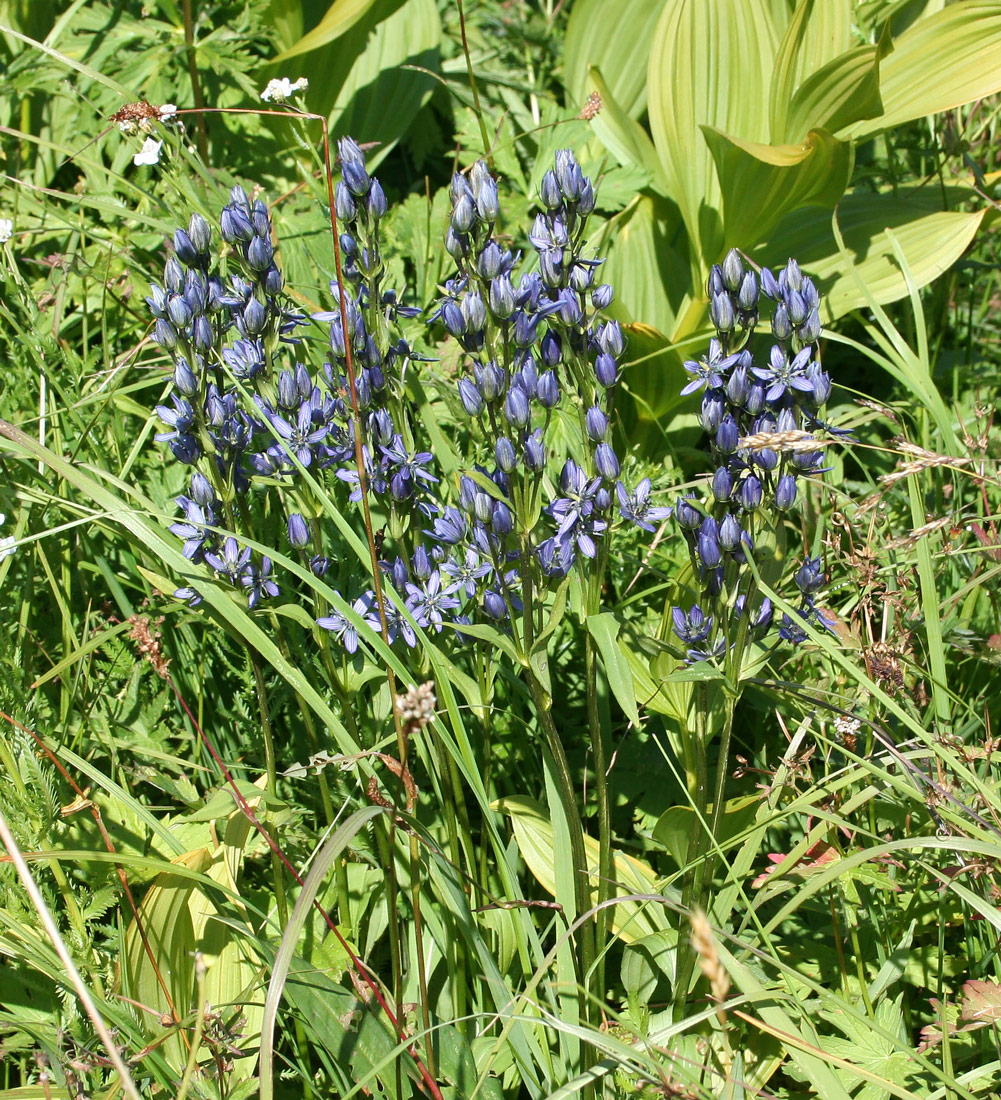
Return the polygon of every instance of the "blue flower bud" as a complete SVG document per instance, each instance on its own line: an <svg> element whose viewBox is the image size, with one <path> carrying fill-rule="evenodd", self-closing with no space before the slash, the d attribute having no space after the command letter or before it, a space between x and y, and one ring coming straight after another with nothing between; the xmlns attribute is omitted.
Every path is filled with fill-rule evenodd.
<svg viewBox="0 0 1001 1100"><path fill-rule="evenodd" d="M368 198L368 210L373 219L378 220L385 216L388 208L387 200L385 194L381 185L377 179L373 178L369 189Z"/></svg>
<svg viewBox="0 0 1001 1100"><path fill-rule="evenodd" d="M244 309L242 315L242 326L246 335L255 336L262 332L266 326L268 317L266 307L255 298L251 298Z"/></svg>
<svg viewBox="0 0 1001 1100"><path fill-rule="evenodd" d="M298 513L292 513L288 518L287 526L288 538L290 545L297 549L301 549L308 545L310 538L309 527L302 515Z"/></svg>
<svg viewBox="0 0 1001 1100"><path fill-rule="evenodd" d="M824 586L824 574L820 557L812 558L808 557L794 575L794 582L802 594L806 596L814 594Z"/></svg>
<svg viewBox="0 0 1001 1100"><path fill-rule="evenodd" d="M556 247L539 251L539 268L541 277L546 286L553 288L560 286L562 279L563 250Z"/></svg>
<svg viewBox="0 0 1001 1100"><path fill-rule="evenodd" d="M549 328L542 338L540 345L540 353L543 363L548 367L554 367L559 364L562 350L561 340L558 334Z"/></svg>
<svg viewBox="0 0 1001 1100"><path fill-rule="evenodd" d="M196 264L199 258L198 253L189 236L183 229L177 229L174 234L173 240L175 252L180 261L185 264L192 265Z"/></svg>
<svg viewBox="0 0 1001 1100"><path fill-rule="evenodd" d="M772 332L775 338L782 342L787 341L791 335L792 329L788 312L784 303L780 302L776 306L773 315L771 325Z"/></svg>
<svg viewBox="0 0 1001 1100"><path fill-rule="evenodd" d="M760 506L763 498L763 487L759 478L753 474L748 474L741 483L739 496L741 505L747 512L752 512Z"/></svg>
<svg viewBox="0 0 1001 1100"><path fill-rule="evenodd" d="M719 527L719 543L723 550L732 551L740 547L742 532L741 527L735 516L731 513L727 513Z"/></svg>
<svg viewBox="0 0 1001 1100"><path fill-rule="evenodd" d="M213 506L215 502L215 494L211 484L205 475L197 471L192 474L190 486L190 495L192 500L201 507L206 508Z"/></svg>
<svg viewBox="0 0 1001 1100"><path fill-rule="evenodd" d="M470 333L481 331L485 326L487 317L486 310L482 299L477 291L469 291L463 298L460 306L465 324L465 332Z"/></svg>
<svg viewBox="0 0 1001 1100"><path fill-rule="evenodd" d="M759 296L759 289L757 279L753 271L748 271L744 275L737 293L737 306L743 313L750 313L756 310Z"/></svg>
<svg viewBox="0 0 1001 1100"><path fill-rule="evenodd" d="M505 391L507 384L507 376L505 371L492 359L485 365L474 364L474 374L477 385L486 402L490 403L498 399Z"/></svg>
<svg viewBox="0 0 1001 1100"><path fill-rule="evenodd" d="M272 263L264 274L263 284L265 292L272 297L281 292L284 282L282 274L275 264Z"/></svg>
<svg viewBox="0 0 1001 1100"><path fill-rule="evenodd" d="M195 394L198 388L198 381L188 362L182 358L178 358L175 362L175 368L173 378L175 388L184 396L189 397Z"/></svg>
<svg viewBox="0 0 1001 1100"><path fill-rule="evenodd" d="M473 499L473 512L477 520L482 523L487 524L491 521L493 514L493 499L486 493L477 489Z"/></svg>
<svg viewBox="0 0 1001 1100"><path fill-rule="evenodd" d="M620 471L619 461L612 447L607 443L602 442L597 445L595 452L595 467L597 471L606 482L613 482L618 478Z"/></svg>
<svg viewBox="0 0 1001 1100"><path fill-rule="evenodd" d="M454 204L450 218L450 223L457 234L466 234L472 229L476 221L476 207L471 193L463 193Z"/></svg>
<svg viewBox="0 0 1001 1100"><path fill-rule="evenodd" d="M214 344L214 333L212 325L208 318L202 314L194 318L192 340L194 347L200 351L206 351L212 348Z"/></svg>
<svg viewBox="0 0 1001 1100"><path fill-rule="evenodd" d="M721 266L721 274L724 287L732 294L736 294L740 288L744 277L744 266L739 252L734 248L728 252Z"/></svg>
<svg viewBox="0 0 1001 1100"><path fill-rule="evenodd" d="M496 221L500 213L499 196L496 182L490 175L479 177L479 188L475 190L475 199L477 212L484 221L490 223Z"/></svg>
<svg viewBox="0 0 1001 1100"><path fill-rule="evenodd" d="M583 311L579 295L573 288L565 288L560 297L560 307L557 314L566 326L571 326L577 325L583 317Z"/></svg>
<svg viewBox="0 0 1001 1100"><path fill-rule="evenodd" d="M706 570L713 570L720 564L722 555L718 539L718 533L708 530L704 521L696 540L696 548L699 559Z"/></svg>
<svg viewBox="0 0 1001 1100"><path fill-rule="evenodd" d="M699 417L700 424L706 432L712 434L716 432L723 420L724 416L728 415L727 406L723 392L715 389L704 392Z"/></svg>
<svg viewBox="0 0 1001 1100"><path fill-rule="evenodd" d="M565 199L570 203L576 202L579 198L583 184L583 175L571 149L562 149L556 152L555 163L555 177L560 191Z"/></svg>
<svg viewBox="0 0 1001 1100"><path fill-rule="evenodd" d="M508 274L503 274L497 276L490 281L488 293L491 312L499 319L504 320L510 317L515 309L515 302L514 291Z"/></svg>
<svg viewBox="0 0 1001 1100"><path fill-rule="evenodd" d="M249 244L246 257L248 266L254 271L259 273L267 270L272 262L274 254L273 246L269 237L256 236Z"/></svg>
<svg viewBox="0 0 1001 1100"><path fill-rule="evenodd" d="M167 300L167 316L176 329L181 330L185 329L192 319L192 309L181 294L173 294Z"/></svg>
<svg viewBox="0 0 1001 1100"><path fill-rule="evenodd" d="M610 491L602 484L595 493L594 500L595 509L600 512L604 512L608 511L612 503L612 497Z"/></svg>
<svg viewBox="0 0 1001 1100"><path fill-rule="evenodd" d="M528 424L531 416L529 398L527 393L522 386L512 385L508 390L505 402L505 415L509 424L521 428Z"/></svg>
<svg viewBox="0 0 1001 1100"><path fill-rule="evenodd" d="M310 568L314 575L321 579L325 575L329 568L330 563L329 558L320 555L316 555L310 559Z"/></svg>
<svg viewBox="0 0 1001 1100"><path fill-rule="evenodd" d="M617 358L621 355L625 348L625 340L620 323L614 320L604 323L598 330L597 339L600 350L607 355Z"/></svg>
<svg viewBox="0 0 1001 1100"><path fill-rule="evenodd" d="M513 472L517 464L517 458L513 444L509 438L502 436L497 439L495 446L495 458L498 467L507 473Z"/></svg>
<svg viewBox="0 0 1001 1100"><path fill-rule="evenodd" d="M458 381L458 392L464 409L469 416L478 416L484 409L484 399L476 385L468 379L463 378Z"/></svg>
<svg viewBox="0 0 1001 1100"><path fill-rule="evenodd" d="M511 532L513 528L513 517L510 508L504 503L496 500L493 505L492 513L490 524L494 532L499 535L503 536Z"/></svg>
<svg viewBox="0 0 1001 1100"><path fill-rule="evenodd" d="M538 380L536 397L540 405L547 410L554 408L559 404L560 398L559 387L555 373L551 369L542 374Z"/></svg>
<svg viewBox="0 0 1001 1100"><path fill-rule="evenodd" d="M707 283L707 296L710 301L715 297L726 293L726 289L721 268L719 264L714 264L711 268Z"/></svg>
<svg viewBox="0 0 1001 1100"><path fill-rule="evenodd" d="M545 466L546 454L542 439L542 430L537 428L525 441L524 450L524 462L526 469L535 472L543 470Z"/></svg>
<svg viewBox="0 0 1001 1100"><path fill-rule="evenodd" d="M582 217L586 217L592 213L595 208L596 202L595 195L592 184L589 178L584 177L577 205L578 212Z"/></svg>
<svg viewBox="0 0 1001 1100"><path fill-rule="evenodd" d="M785 287L793 291L798 292L802 290L804 279L800 269L798 263L795 259L790 259L787 263L786 267L780 275L780 286L784 275Z"/></svg>
<svg viewBox="0 0 1001 1100"><path fill-rule="evenodd" d="M537 336L539 316L535 314L529 315L520 310L514 317L514 327L513 338L516 346L523 349L532 346Z"/></svg>
<svg viewBox="0 0 1001 1100"><path fill-rule="evenodd" d="M735 326L735 316L732 302L728 294L723 293L713 297L709 304L709 313L711 321L719 334L723 335L732 332Z"/></svg>
<svg viewBox="0 0 1001 1100"><path fill-rule="evenodd" d="M720 452L725 455L730 455L736 452L739 440L739 427L731 414L727 413L720 422L715 435L715 445Z"/></svg>
<svg viewBox="0 0 1001 1100"><path fill-rule="evenodd" d="M463 510L469 513L474 511L475 499L476 495L479 490L476 484L472 479L465 475L461 475L459 486L459 503Z"/></svg>
<svg viewBox="0 0 1001 1100"><path fill-rule="evenodd" d="M526 354L521 369L512 380L523 387L531 399L536 397L539 377L534 357Z"/></svg>
<svg viewBox="0 0 1001 1100"><path fill-rule="evenodd" d="M467 256L470 249L470 242L469 238L466 234L457 232L450 223L446 230L445 243L445 248L449 255L457 259Z"/></svg>
<svg viewBox="0 0 1001 1100"><path fill-rule="evenodd" d="M347 137L341 139L338 144L341 163L342 180L346 183L352 194L360 198L367 195L370 187L370 179L364 165L364 158L360 148L352 139Z"/></svg>
<svg viewBox="0 0 1001 1100"><path fill-rule="evenodd" d="M254 230L255 235L262 237L270 237L271 227L270 218L266 204L262 200L258 199L253 202L251 210L251 220Z"/></svg>
<svg viewBox="0 0 1001 1100"><path fill-rule="evenodd" d="M389 574L392 585L398 592L402 592L410 578L410 573L406 562L398 555L391 564L389 570Z"/></svg>
<svg viewBox="0 0 1001 1100"><path fill-rule="evenodd" d="M738 408L744 405L750 393L750 380L747 368L742 364L737 364L726 379L724 387L727 399L732 406Z"/></svg>
<svg viewBox="0 0 1001 1100"><path fill-rule="evenodd" d="M601 284L595 288L592 292L591 298L593 307L598 310L604 310L612 303L614 296L614 288L609 284Z"/></svg>
<svg viewBox="0 0 1001 1100"><path fill-rule="evenodd" d="M610 354L602 353L596 357L594 368L595 377L599 384L607 389L615 385L618 379L618 368L615 360Z"/></svg>
<svg viewBox="0 0 1001 1100"><path fill-rule="evenodd" d="M569 274L569 281L571 288L581 294L590 287L593 282L594 274L594 269L592 265L587 263L577 262L571 268Z"/></svg>
<svg viewBox="0 0 1001 1100"><path fill-rule="evenodd" d="M722 466L716 469L712 478L711 489L715 501L724 502L729 500L733 493L734 487L734 477L728 467Z"/></svg>
<svg viewBox="0 0 1001 1100"><path fill-rule="evenodd" d="M797 496L797 485L796 478L792 475L786 474L779 478L775 491L775 507L781 511L786 511L794 506Z"/></svg>
<svg viewBox="0 0 1001 1100"><path fill-rule="evenodd" d="M561 205L562 199L555 173L551 170L546 170L540 185L540 197L547 210L554 211Z"/></svg>
<svg viewBox="0 0 1001 1100"><path fill-rule="evenodd" d="M805 344L813 343L818 339L822 330L818 309L813 309L799 330L799 338Z"/></svg>
<svg viewBox="0 0 1001 1100"><path fill-rule="evenodd" d="M466 322L462 311L456 301L448 300L441 306L440 317L445 328L453 336L461 336L465 331Z"/></svg>
<svg viewBox="0 0 1001 1100"><path fill-rule="evenodd" d="M807 306L801 294L795 291L791 291L787 295L785 300L786 306L788 312L789 320L794 327L801 325L807 318L809 311Z"/></svg>
<svg viewBox="0 0 1001 1100"><path fill-rule="evenodd" d="M152 334L152 338L155 343L164 348L170 350L174 349L177 345L178 341L178 334L170 322L163 318L157 318L155 322Z"/></svg>
<svg viewBox="0 0 1001 1100"><path fill-rule="evenodd" d="M694 531L700 526L704 518L702 514L691 502L694 498L689 496L683 496L677 500L675 507L675 516L682 529L689 531Z"/></svg>
<svg viewBox="0 0 1001 1100"><path fill-rule="evenodd" d="M593 442L598 443L605 439L608 431L609 424L607 416L599 406L591 406L585 414L585 428L588 438Z"/></svg>
<svg viewBox="0 0 1001 1100"><path fill-rule="evenodd" d="M497 620L505 618L507 614L507 607L501 595L492 590L488 590L484 593L483 604L483 608L486 614L490 617Z"/></svg>
<svg viewBox="0 0 1001 1100"><path fill-rule="evenodd" d="M425 546L421 543L416 549L413 555L412 562L412 571L414 576L421 581L425 581L429 579L433 570L432 565Z"/></svg>
<svg viewBox="0 0 1001 1100"><path fill-rule="evenodd" d="M768 448L764 448L755 452L752 456L752 460L757 467L766 471L772 471L777 467L779 459L777 452Z"/></svg>
<svg viewBox="0 0 1001 1100"><path fill-rule="evenodd" d="M250 241L255 236L248 209L230 204L223 208L220 219L220 225L223 238L227 243L244 242Z"/></svg>
<svg viewBox="0 0 1001 1100"><path fill-rule="evenodd" d="M188 236L193 246L201 257L207 254L211 243L211 229L205 218L195 211L190 217L188 227Z"/></svg>

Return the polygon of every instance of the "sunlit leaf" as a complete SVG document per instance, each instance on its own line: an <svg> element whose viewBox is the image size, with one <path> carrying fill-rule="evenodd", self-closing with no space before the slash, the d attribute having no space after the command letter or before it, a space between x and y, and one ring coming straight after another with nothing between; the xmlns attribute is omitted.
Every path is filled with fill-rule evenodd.
<svg viewBox="0 0 1001 1100"><path fill-rule="evenodd" d="M824 130L811 131L804 142L794 145L765 145L739 140L706 126L704 133L715 162L722 192L725 247L751 248L768 233L786 213L809 204L832 208L843 195L850 178L853 160L851 144L837 140Z"/></svg>
<svg viewBox="0 0 1001 1100"><path fill-rule="evenodd" d="M647 96L646 81L652 36L663 6L663 0L626 0L612 5L605 0L579 0L573 5L567 26L564 53L564 84L575 102L583 101L590 90L587 85L588 68L598 67L604 75L608 89L629 117L638 118L645 109Z"/></svg>
<svg viewBox="0 0 1001 1100"><path fill-rule="evenodd" d="M295 56L309 52L331 43L346 33L361 20L377 1L375 0L334 0L321 20L319 24L274 59L277 62L283 62ZM395 7L399 7L405 0L395 0Z"/></svg>

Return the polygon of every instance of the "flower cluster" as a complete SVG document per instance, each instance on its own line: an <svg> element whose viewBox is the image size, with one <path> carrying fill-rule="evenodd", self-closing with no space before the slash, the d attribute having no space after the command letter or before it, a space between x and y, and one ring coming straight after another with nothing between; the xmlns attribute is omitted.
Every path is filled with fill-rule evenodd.
<svg viewBox="0 0 1001 1100"><path fill-rule="evenodd" d="M741 568L754 548L754 527L777 519L796 505L801 480L823 473L823 444L810 432L822 423L816 417L831 393L831 381L818 360L815 344L820 335L819 296L813 283L792 259L777 277L765 268L759 279L734 249L711 272L708 285L710 315L717 332L704 358L683 364L691 378L681 393L702 392L700 422L709 438L713 472L703 497L685 496L676 502L675 516L689 547L701 595L691 609L673 608L673 631L686 648L689 661L725 654L728 642L727 622L745 619L746 630L760 634L772 623L772 605L766 597L752 609L747 604L754 584ZM813 598L824 582L819 559L809 559L794 577L802 597L801 618L826 626ZM762 295L774 302L771 323L772 342L766 361L755 361L747 344L758 317ZM785 615L779 635L795 643L806 637L800 625Z"/></svg>

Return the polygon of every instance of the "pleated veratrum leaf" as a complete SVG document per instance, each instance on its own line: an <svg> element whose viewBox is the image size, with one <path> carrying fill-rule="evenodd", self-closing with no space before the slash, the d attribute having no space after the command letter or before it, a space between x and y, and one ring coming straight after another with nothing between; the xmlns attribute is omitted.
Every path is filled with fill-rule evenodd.
<svg viewBox="0 0 1001 1100"><path fill-rule="evenodd" d="M901 195L851 195L837 209L838 223L858 275L876 302L882 304L902 299L908 292L907 283L894 256L894 248L885 231L889 227L904 253L913 282L921 288L948 269L966 251L987 212L941 211L939 195L923 190ZM806 271L816 280L822 296L821 313L826 323L866 304L867 298L848 269L837 247L829 219L820 211L805 208L789 215L754 253L755 259L767 266L783 265L790 256L797 257Z"/></svg>
<svg viewBox="0 0 1001 1100"><path fill-rule="evenodd" d="M532 874L550 894L556 895L553 827L542 806L533 799L523 796L511 796L499 800L491 807L510 816L519 851ZM664 908L657 903L626 901L614 906L611 928L625 942L630 942L669 927ZM645 862L620 852L613 852L615 894L658 894L656 873ZM590 868L592 895L596 897L599 845L595 839L585 836L584 841Z"/></svg>
<svg viewBox="0 0 1001 1100"><path fill-rule="evenodd" d="M350 134L362 142L382 142L378 155L383 156L400 137L435 87L433 76L404 66L416 66L433 72L438 69L442 26L434 0L375 0L346 32L332 42L291 58L281 75L306 76L309 80L308 103L313 110L328 116L333 135Z"/></svg>
<svg viewBox="0 0 1001 1100"><path fill-rule="evenodd" d="M590 90L587 86L588 69L593 66L601 69L611 93L628 116L638 119L645 109L647 100L647 69L653 33L665 0L623 0L617 4L604 0L579 0L573 6L567 26L564 53L564 86L571 96L571 104L581 103Z"/></svg>
<svg viewBox="0 0 1001 1100"><path fill-rule="evenodd" d="M993 94L1001 89L1001 2L997 0L966 0L920 20L893 42L893 49L880 66L880 91L885 112L878 118L859 121L848 128L842 136L861 138L898 124L952 108Z"/></svg>
<svg viewBox="0 0 1001 1100"><path fill-rule="evenodd" d="M879 89L880 63L889 47L889 37L884 37L880 45L860 47L839 56L807 78L798 89L789 106L785 124L786 140L795 141L811 129L818 128L835 133L860 120L878 118L884 111Z"/></svg>
<svg viewBox="0 0 1001 1100"><path fill-rule="evenodd" d="M677 207L658 196L643 194L612 222L613 237L606 250L606 260L601 276L615 288L615 312L619 319L628 322L640 320L662 332L671 332L690 285L691 271L685 251L686 238Z"/></svg>
<svg viewBox="0 0 1001 1100"><path fill-rule="evenodd" d="M649 173L652 186L661 192L666 188L659 158L647 132L641 124L627 114L608 87L600 70L596 67L590 67L586 91L598 92L602 100L602 109L590 123L592 131L620 164L625 167L638 167Z"/></svg>
<svg viewBox="0 0 1001 1100"><path fill-rule="evenodd" d="M667 0L655 31L649 64L648 106L652 136L664 169L668 197L678 204L703 273L720 257L723 236L720 215L721 195L712 158L700 127L709 126L744 140L767 143L769 138L767 113L761 109L762 90L769 87L777 42L770 6L761 0Z"/></svg>
<svg viewBox="0 0 1001 1100"><path fill-rule="evenodd" d="M321 20L319 24L275 58L274 62L282 62L294 57L328 45L346 33L365 16L377 0L334 0ZM395 6L400 6L405 0L396 0Z"/></svg>
<svg viewBox="0 0 1001 1100"><path fill-rule="evenodd" d="M725 247L751 248L772 230L786 213L809 204L832 209L842 197L849 182L853 161L851 143L838 141L826 130L811 131L804 142L794 145L764 145L739 140L705 126L704 133L715 162L722 192Z"/></svg>
<svg viewBox="0 0 1001 1100"><path fill-rule="evenodd" d="M816 73L857 44L852 32L851 9L843 0L800 0L778 47L773 77L770 81L769 109L771 140L775 142L796 141L807 131L792 131L788 124L789 113L797 91L811 75ZM809 119L806 128L823 125L821 119Z"/></svg>

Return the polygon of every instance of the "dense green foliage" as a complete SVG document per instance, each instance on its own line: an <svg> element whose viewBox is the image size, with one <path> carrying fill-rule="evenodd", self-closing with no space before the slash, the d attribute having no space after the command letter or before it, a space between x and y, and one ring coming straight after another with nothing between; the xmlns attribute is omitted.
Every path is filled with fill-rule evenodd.
<svg viewBox="0 0 1001 1100"><path fill-rule="evenodd" d="M0 1097L566 1097L986 1098L1001 1082L1001 778L997 678L1001 655L1001 443L996 428L1001 2L922 0L509 0L165 0L1 0L0 200L0 828ZM650 531L615 515L594 559L578 538L574 571L518 576L499 611L441 630L403 615L394 641L362 592L401 581L372 562L413 556L424 519L388 494L351 501L353 442L338 478L299 457L243 495L200 454L219 505L210 538L238 537L259 572L227 585L171 531L193 470L175 459L158 409L178 394L176 357L148 308L192 212L213 226L212 264L246 273L247 245L218 222L235 186L262 200L284 287L253 292L268 302L267 367L256 381L214 360L211 375L251 415L275 400L277 364L305 363L360 432L349 373L329 339L354 253L335 264L321 118L332 140L352 134L386 193L387 213L348 224L379 256L375 281L420 315L369 299L364 319L383 356L404 339L410 351L386 398L410 455L430 454L440 501L457 503L464 473L490 506L509 499L527 549L559 533L561 511L545 513L567 457L600 474L597 439L614 444L625 486L652 485ZM796 505L759 516L741 588L802 627L802 640L746 637L703 660L685 653L672 611L706 599L705 552L665 509L706 486L720 447L681 364L704 356L720 319L706 286L732 247L743 251L742 271L799 262L821 293L820 359L834 383L818 433L826 471L801 479ZM469 237L523 255L519 271L535 271L539 212L570 209L544 174L570 148L596 189L568 255L603 258L583 321L550 309L544 325L563 342L567 405L544 417L547 451L534 494L523 463L508 497L481 469L496 466L497 417L469 417L457 384L490 357L440 314L458 265L475 288L474 260L444 242L457 217L454 177L497 180L501 214L475 219ZM612 317L628 336L614 388L596 374L597 336ZM815 615L797 618L802 560L820 559ZM513 371L508 332L492 304L485 347ZM764 307L725 351L773 343ZM309 80L289 105L260 98L270 79ZM300 348L279 341L280 309L306 317ZM404 712L399 697L430 682L433 711ZM311 550L289 542L291 514L306 516ZM584 420L588 407L612 416L607 436ZM281 594L260 588L267 555Z"/></svg>

